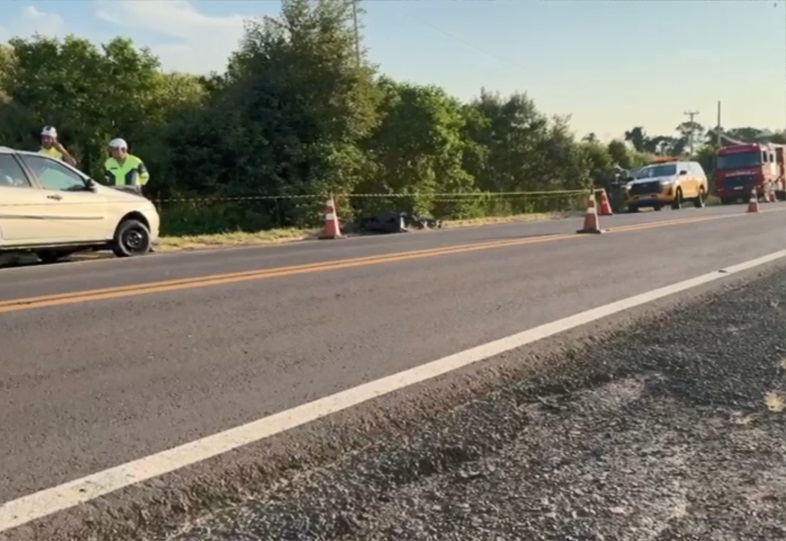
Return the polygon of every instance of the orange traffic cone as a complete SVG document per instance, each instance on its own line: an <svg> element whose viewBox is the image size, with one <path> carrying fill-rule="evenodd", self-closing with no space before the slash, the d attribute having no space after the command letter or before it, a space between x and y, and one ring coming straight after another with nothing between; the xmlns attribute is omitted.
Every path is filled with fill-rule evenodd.
<svg viewBox="0 0 786 541"><path fill-rule="evenodd" d="M344 238L340 231L340 227L335 207L334 199L331 196L326 203L325 214L325 220L323 234L317 238L321 240L334 239L339 239Z"/></svg>
<svg viewBox="0 0 786 541"><path fill-rule="evenodd" d="M755 186L752 190L750 198L747 213L756 213L760 212L758 198Z"/></svg>
<svg viewBox="0 0 786 541"><path fill-rule="evenodd" d="M601 191L601 196L599 214L601 216L612 216L613 214L607 194L604 188Z"/></svg>
<svg viewBox="0 0 786 541"><path fill-rule="evenodd" d="M600 229L599 219L595 204L594 194L591 193L587 203L587 210L585 216L583 229L577 231L577 233L586 233L599 234L604 232L604 230Z"/></svg>

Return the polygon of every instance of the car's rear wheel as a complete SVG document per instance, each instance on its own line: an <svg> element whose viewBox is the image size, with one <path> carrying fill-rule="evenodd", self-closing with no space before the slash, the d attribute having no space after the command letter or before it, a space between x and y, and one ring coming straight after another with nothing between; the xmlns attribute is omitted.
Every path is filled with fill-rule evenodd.
<svg viewBox="0 0 786 541"><path fill-rule="evenodd" d="M703 187L699 188L699 193L696 199L694 199L694 204L695 208L703 208L705 207L706 197L705 191Z"/></svg>
<svg viewBox="0 0 786 541"><path fill-rule="evenodd" d="M111 247L111 248L116 257L132 257L145 255L151 251L152 243L149 230L145 224L135 219L125 219L117 228Z"/></svg>

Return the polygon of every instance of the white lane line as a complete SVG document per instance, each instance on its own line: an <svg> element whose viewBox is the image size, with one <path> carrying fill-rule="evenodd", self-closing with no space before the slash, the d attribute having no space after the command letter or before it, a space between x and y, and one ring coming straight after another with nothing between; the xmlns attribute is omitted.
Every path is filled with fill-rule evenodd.
<svg viewBox="0 0 786 541"><path fill-rule="evenodd" d="M0 506L0 533L110 493L180 469L264 439L401 389L411 386L557 334L595 321L774 261L786 256L786 249L759 258L598 307L445 357L293 408L201 439L7 502Z"/></svg>

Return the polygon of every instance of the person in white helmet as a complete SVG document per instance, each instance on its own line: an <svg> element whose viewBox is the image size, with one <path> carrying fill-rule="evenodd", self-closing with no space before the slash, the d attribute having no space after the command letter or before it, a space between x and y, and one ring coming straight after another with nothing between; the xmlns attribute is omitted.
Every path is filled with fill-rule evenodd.
<svg viewBox="0 0 786 541"><path fill-rule="evenodd" d="M41 146L39 153L46 155L65 162L72 166L76 167L76 161L73 157L58 140L58 136L56 128L52 126L46 126L42 129L41 136Z"/></svg>
<svg viewBox="0 0 786 541"><path fill-rule="evenodd" d="M119 138L115 138L109 143L109 147L111 155L105 162L105 176L109 185L114 186L126 186L135 188L136 192L142 193L142 188L149 181L150 175L143 161L138 157L128 153L128 146L125 140Z"/></svg>

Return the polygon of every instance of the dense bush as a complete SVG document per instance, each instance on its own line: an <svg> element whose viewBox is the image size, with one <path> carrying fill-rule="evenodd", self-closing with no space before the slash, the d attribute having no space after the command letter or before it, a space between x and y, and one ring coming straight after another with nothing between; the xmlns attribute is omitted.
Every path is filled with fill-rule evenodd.
<svg viewBox="0 0 786 541"><path fill-rule="evenodd" d="M400 83L379 75L368 61L356 62L350 0L284 0L280 20L249 20L244 41L228 61L227 72L204 77L161 71L157 58L120 37L101 47L73 36L61 41L47 38L15 39L0 48L0 144L33 149L42 125L54 124L83 169L99 178L107 141L122 135L153 172L148 194L153 200L211 197L222 201L170 203L163 209L168 230L179 232L206 232L227 229L317 224L326 194L407 194L395 200L403 210L468 218L492 212L519 212L535 208L535 197L514 196L491 205L482 196L450 198L439 194L576 190L609 181L616 165L627 169L645 161L642 129L626 138L603 146L591 136L577 142L570 131L567 118L547 118L524 93L505 97L484 91L471 103L461 103L438 87ZM390 199L353 197L349 213L372 211L390 204ZM226 199L264 195L277 197L236 202Z"/></svg>

